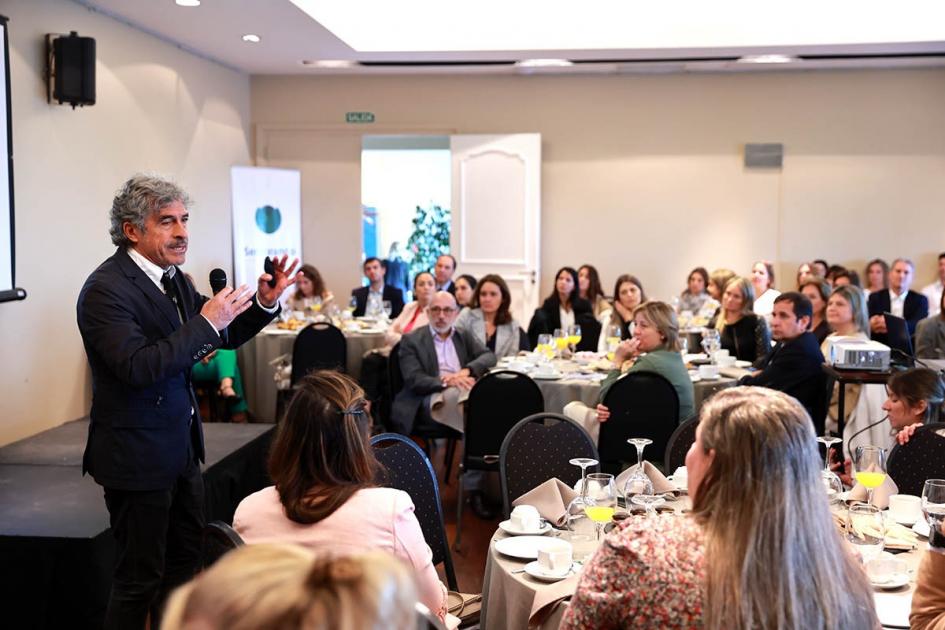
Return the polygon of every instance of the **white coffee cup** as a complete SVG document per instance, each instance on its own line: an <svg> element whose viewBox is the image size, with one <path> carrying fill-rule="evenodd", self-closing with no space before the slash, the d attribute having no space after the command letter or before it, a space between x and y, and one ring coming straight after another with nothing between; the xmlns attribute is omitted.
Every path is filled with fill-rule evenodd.
<svg viewBox="0 0 945 630"><path fill-rule="evenodd" d="M719 367L716 365L700 365L698 369L701 378L712 379L719 377Z"/></svg>
<svg viewBox="0 0 945 630"><path fill-rule="evenodd" d="M717 357L717 363L718 367L722 368L726 368L735 366L737 359L734 357L726 355Z"/></svg>
<svg viewBox="0 0 945 630"><path fill-rule="evenodd" d="M303 320L307 317L304 311L294 311L293 314L293 318L297 320Z"/></svg>
<svg viewBox="0 0 945 630"><path fill-rule="evenodd" d="M731 356L729 350L725 349L720 349L713 353L713 357L717 363L721 359Z"/></svg>
<svg viewBox="0 0 945 630"><path fill-rule="evenodd" d="M896 522L912 524L923 518L921 507L921 498L916 496L903 494L896 494L889 497L889 514Z"/></svg>
<svg viewBox="0 0 945 630"><path fill-rule="evenodd" d="M571 544L566 541L560 540L550 540L548 544L544 545L538 549L537 560L541 568L548 573L559 575L567 573L571 568L573 560L573 549Z"/></svg>
<svg viewBox="0 0 945 630"><path fill-rule="evenodd" d="M520 505L513 508L510 515L510 519L512 526L520 531L536 531L541 527L540 515L538 511L534 506L528 505Z"/></svg>

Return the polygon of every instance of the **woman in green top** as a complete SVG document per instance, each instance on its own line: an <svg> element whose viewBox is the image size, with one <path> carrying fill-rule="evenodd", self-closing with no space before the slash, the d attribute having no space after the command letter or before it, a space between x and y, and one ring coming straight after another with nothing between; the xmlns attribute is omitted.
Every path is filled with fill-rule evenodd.
<svg viewBox="0 0 945 630"><path fill-rule="evenodd" d="M615 351L614 363L617 368L612 370L601 383L600 401L604 399L609 388L623 373L642 371L657 373L667 379L678 393L680 421L694 415L694 398L692 382L679 352L678 341L678 324L675 311L666 303L648 300L633 310L634 326L632 338L621 342ZM610 410L602 404L596 406L598 422L609 420Z"/></svg>

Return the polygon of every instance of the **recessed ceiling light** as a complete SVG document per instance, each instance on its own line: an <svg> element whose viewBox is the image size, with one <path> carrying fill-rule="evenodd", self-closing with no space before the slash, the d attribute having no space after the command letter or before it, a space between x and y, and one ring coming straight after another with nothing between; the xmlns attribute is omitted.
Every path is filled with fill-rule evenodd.
<svg viewBox="0 0 945 630"><path fill-rule="evenodd" d="M517 61L515 65L522 68L533 68L556 67L568 67L574 65L571 61L566 59L546 58L537 58L533 59L528 59Z"/></svg>
<svg viewBox="0 0 945 630"><path fill-rule="evenodd" d="M739 63L748 63L771 64L788 63L800 61L798 57L789 55L779 54L763 54L759 55L748 55L740 57L737 61Z"/></svg>
<svg viewBox="0 0 945 630"><path fill-rule="evenodd" d="M201 4L201 0L175 0L176 4L183 7L196 7Z"/></svg>
<svg viewBox="0 0 945 630"><path fill-rule="evenodd" d="M253 34L244 34L241 39L245 42L257 43L260 42L260 36Z"/></svg>
<svg viewBox="0 0 945 630"><path fill-rule="evenodd" d="M301 64L305 66L318 68L331 69L338 69L351 68L357 66L357 62L349 60L302 60Z"/></svg>

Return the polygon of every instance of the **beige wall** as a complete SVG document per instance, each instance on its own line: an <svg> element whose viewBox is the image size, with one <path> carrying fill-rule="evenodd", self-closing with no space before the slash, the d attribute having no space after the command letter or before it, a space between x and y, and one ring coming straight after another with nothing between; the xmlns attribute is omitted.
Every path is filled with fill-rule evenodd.
<svg viewBox="0 0 945 630"><path fill-rule="evenodd" d="M308 261L326 269L327 280L336 292L348 290L358 279L359 227L357 146L360 133L392 133L417 130L475 133L541 132L543 139L542 293L550 291L553 270L565 264L596 263L609 293L617 273L639 274L651 295L664 298L681 290L691 266L727 266L746 273L756 258L775 259L785 289L799 262L818 256L860 268L871 257L913 256L918 264L917 286L931 281L936 256L945 246L945 70L932 70L600 77L252 77L252 117L256 132L255 153L260 162L316 169L319 182L303 174L303 247ZM783 142L786 154L782 172L743 169L741 150L745 142ZM343 125L345 111L374 111L376 125ZM338 230L338 238L318 236Z"/></svg>
<svg viewBox="0 0 945 630"><path fill-rule="evenodd" d="M229 177L230 165L249 163L249 77L204 60L67 0L0 1L0 12L10 18L11 43L10 47L16 205L17 283L30 293L25 302L0 304L0 334L4 357L0 364L0 445L87 414L90 404L90 376L75 319L76 296L87 275L114 250L107 235L107 213L116 188L136 170L158 171L173 176L187 188L195 201L191 224L191 248L185 268L195 274L206 291L206 274L213 266L232 268ZM97 39L97 105L82 109L46 105L43 79L43 34L73 31Z"/></svg>

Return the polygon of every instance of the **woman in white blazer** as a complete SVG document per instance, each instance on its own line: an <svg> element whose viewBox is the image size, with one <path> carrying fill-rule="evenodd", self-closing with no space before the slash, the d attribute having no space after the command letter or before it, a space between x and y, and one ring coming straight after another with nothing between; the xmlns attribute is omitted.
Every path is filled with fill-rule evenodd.
<svg viewBox="0 0 945 630"><path fill-rule="evenodd" d="M489 274L480 279L475 290L470 308L463 309L455 323L455 327L472 333L492 351L497 358L514 355L520 350L528 349L519 324L512 317L510 311L511 295L506 283L499 275Z"/></svg>

